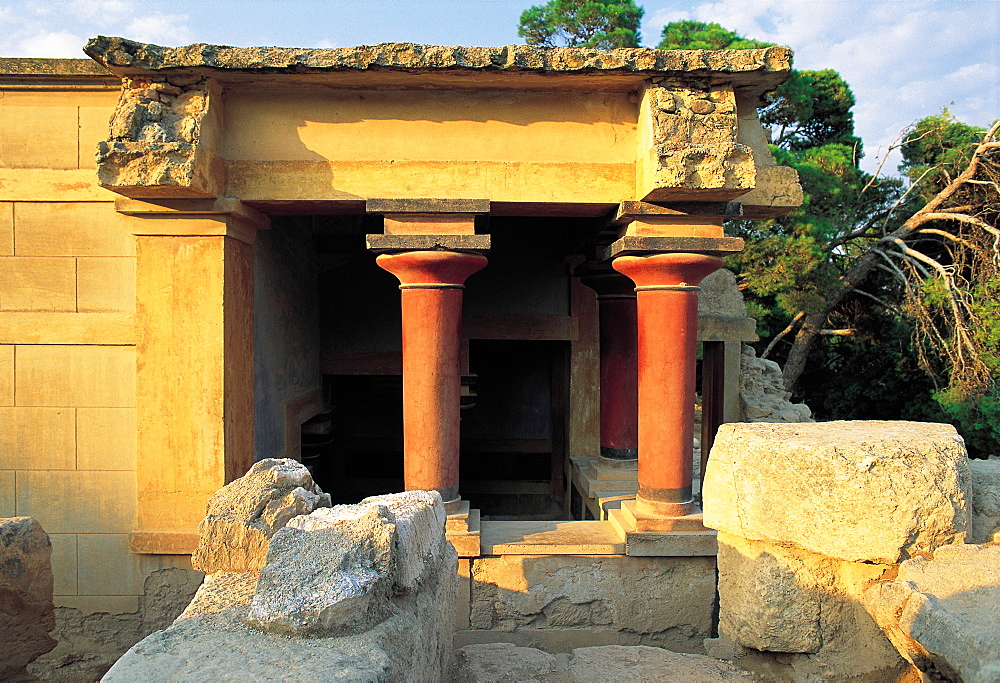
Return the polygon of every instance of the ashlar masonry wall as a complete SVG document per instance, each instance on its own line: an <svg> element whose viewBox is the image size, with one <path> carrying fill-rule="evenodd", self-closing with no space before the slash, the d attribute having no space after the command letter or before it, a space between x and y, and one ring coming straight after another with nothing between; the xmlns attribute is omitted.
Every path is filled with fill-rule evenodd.
<svg viewBox="0 0 1000 683"><path fill-rule="evenodd" d="M101 613L126 616L104 624L109 639L141 637L140 603L150 574L179 568L194 577L188 556L130 554L128 533L135 528L136 505L135 344L135 240L128 217L114 211L114 194L97 186L93 151L104 136L118 96L119 79L98 76L101 70L79 60L65 60L79 82L72 85L56 76L0 87L0 517L30 516L38 520L51 538L58 634ZM74 651L103 648L107 643L95 642ZM45 658L56 661L65 644Z"/></svg>

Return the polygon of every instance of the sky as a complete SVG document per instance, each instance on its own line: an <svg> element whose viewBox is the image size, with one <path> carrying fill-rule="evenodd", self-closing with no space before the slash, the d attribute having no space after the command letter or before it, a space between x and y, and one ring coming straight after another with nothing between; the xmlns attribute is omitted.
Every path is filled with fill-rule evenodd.
<svg viewBox="0 0 1000 683"><path fill-rule="evenodd" d="M851 86L857 101L854 111L857 132L865 142L864 170L875 172L890 146L908 125L945 107L962 122L984 127L1000 116L1000 0L720 0L712 2L683 2L679 0L636 0L646 10L642 27L643 45L655 47L664 23L685 19L717 23L746 37L790 46L795 52L795 67L801 69L836 69ZM0 0L0 57L83 57L81 49L89 37L101 34L172 46L198 42L242 46L339 47L395 41L445 45L504 45L524 42L516 35L520 12L541 0L287 0L281 1L163 0ZM894 154L884 163L883 172L895 172L899 154Z"/></svg>

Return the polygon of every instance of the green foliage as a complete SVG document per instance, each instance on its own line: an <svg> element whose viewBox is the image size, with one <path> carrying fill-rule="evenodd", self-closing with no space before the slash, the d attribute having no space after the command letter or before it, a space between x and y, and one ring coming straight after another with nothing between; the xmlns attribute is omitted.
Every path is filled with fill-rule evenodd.
<svg viewBox="0 0 1000 683"><path fill-rule="evenodd" d="M671 22L663 27L661 41L657 47L661 49L747 49L768 47L773 44L743 38L734 32L728 30L716 23L705 23L693 21Z"/></svg>
<svg viewBox="0 0 1000 683"><path fill-rule="evenodd" d="M551 47L561 46L606 49L625 47L640 47L640 23L645 10L635 5L634 0L550 0L547 4L530 7L521 14L518 35L524 38L527 44Z"/></svg>

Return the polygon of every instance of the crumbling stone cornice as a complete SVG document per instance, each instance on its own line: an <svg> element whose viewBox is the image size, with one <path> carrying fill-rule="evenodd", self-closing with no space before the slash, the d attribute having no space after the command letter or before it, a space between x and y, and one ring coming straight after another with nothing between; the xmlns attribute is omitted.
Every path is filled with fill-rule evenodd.
<svg viewBox="0 0 1000 683"><path fill-rule="evenodd" d="M406 43L388 43L344 48L314 49L267 47L233 47L198 43L181 47L166 47L115 37L98 36L89 41L84 52L118 75L132 75L171 69L200 69L248 73L311 73L376 70L431 71L466 70L488 72L535 72L632 74L650 76L697 76L723 78L738 87L745 85L760 91L773 89L787 77L791 66L792 51L784 47L747 50L662 50L647 48L626 48L611 50L572 48L550 48L526 45L490 47L435 46Z"/></svg>

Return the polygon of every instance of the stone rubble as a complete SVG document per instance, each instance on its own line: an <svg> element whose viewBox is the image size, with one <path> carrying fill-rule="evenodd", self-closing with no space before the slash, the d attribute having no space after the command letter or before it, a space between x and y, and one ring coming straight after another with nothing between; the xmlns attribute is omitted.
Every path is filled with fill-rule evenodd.
<svg viewBox="0 0 1000 683"><path fill-rule="evenodd" d="M29 676L26 667L41 655L53 649L58 643L49 634L55 627L53 599L53 576L51 564L52 547L48 536L37 521L30 517L0 518L0 680L36 680Z"/></svg>
<svg viewBox="0 0 1000 683"><path fill-rule="evenodd" d="M260 570L264 566L269 542L272 536L295 516L309 514L318 508L331 507L330 497L319 489L304 466L292 459L267 459L256 462L245 475L222 488L209 499L206 516L199 525L199 544L192 557L192 567L206 573L221 571L235 572Z"/></svg>
<svg viewBox="0 0 1000 683"><path fill-rule="evenodd" d="M773 361L757 358L754 348L744 343L742 347L739 393L742 412L747 422L770 422L775 423L812 422L811 411L805 403L794 404L790 402L791 393L785 390L780 366Z"/></svg>
<svg viewBox="0 0 1000 683"><path fill-rule="evenodd" d="M938 547L932 558L913 558L900 564L895 580L877 582L862 595L865 606L902 654L932 680L960 680L966 683L994 683L1000 679L1000 546L960 545Z"/></svg>
<svg viewBox="0 0 1000 683"><path fill-rule="evenodd" d="M971 528L968 542L977 544L988 543L1000 543L1000 457L994 456L986 460L969 460L972 477L972 498L971 502L972 512Z"/></svg>
<svg viewBox="0 0 1000 683"><path fill-rule="evenodd" d="M295 461L272 460L259 462L245 478L226 486L206 520L221 512L223 502L242 489L250 492L252 501L229 518L238 544L247 544L246 519L272 521L253 538L254 548L260 538L267 557L259 572L246 568L209 574L190 605L170 627L152 634L124 654L102 681L166 680L246 681L251 680L425 681L444 679L451 660L457 557L444 535L444 506L437 492L414 491L371 498L352 506L319 507L290 519L288 513L305 495L289 496L292 490L307 492L313 505L328 501ZM215 544L211 556L255 558L243 549L233 551ZM211 538L223 545L226 540L217 533Z"/></svg>

